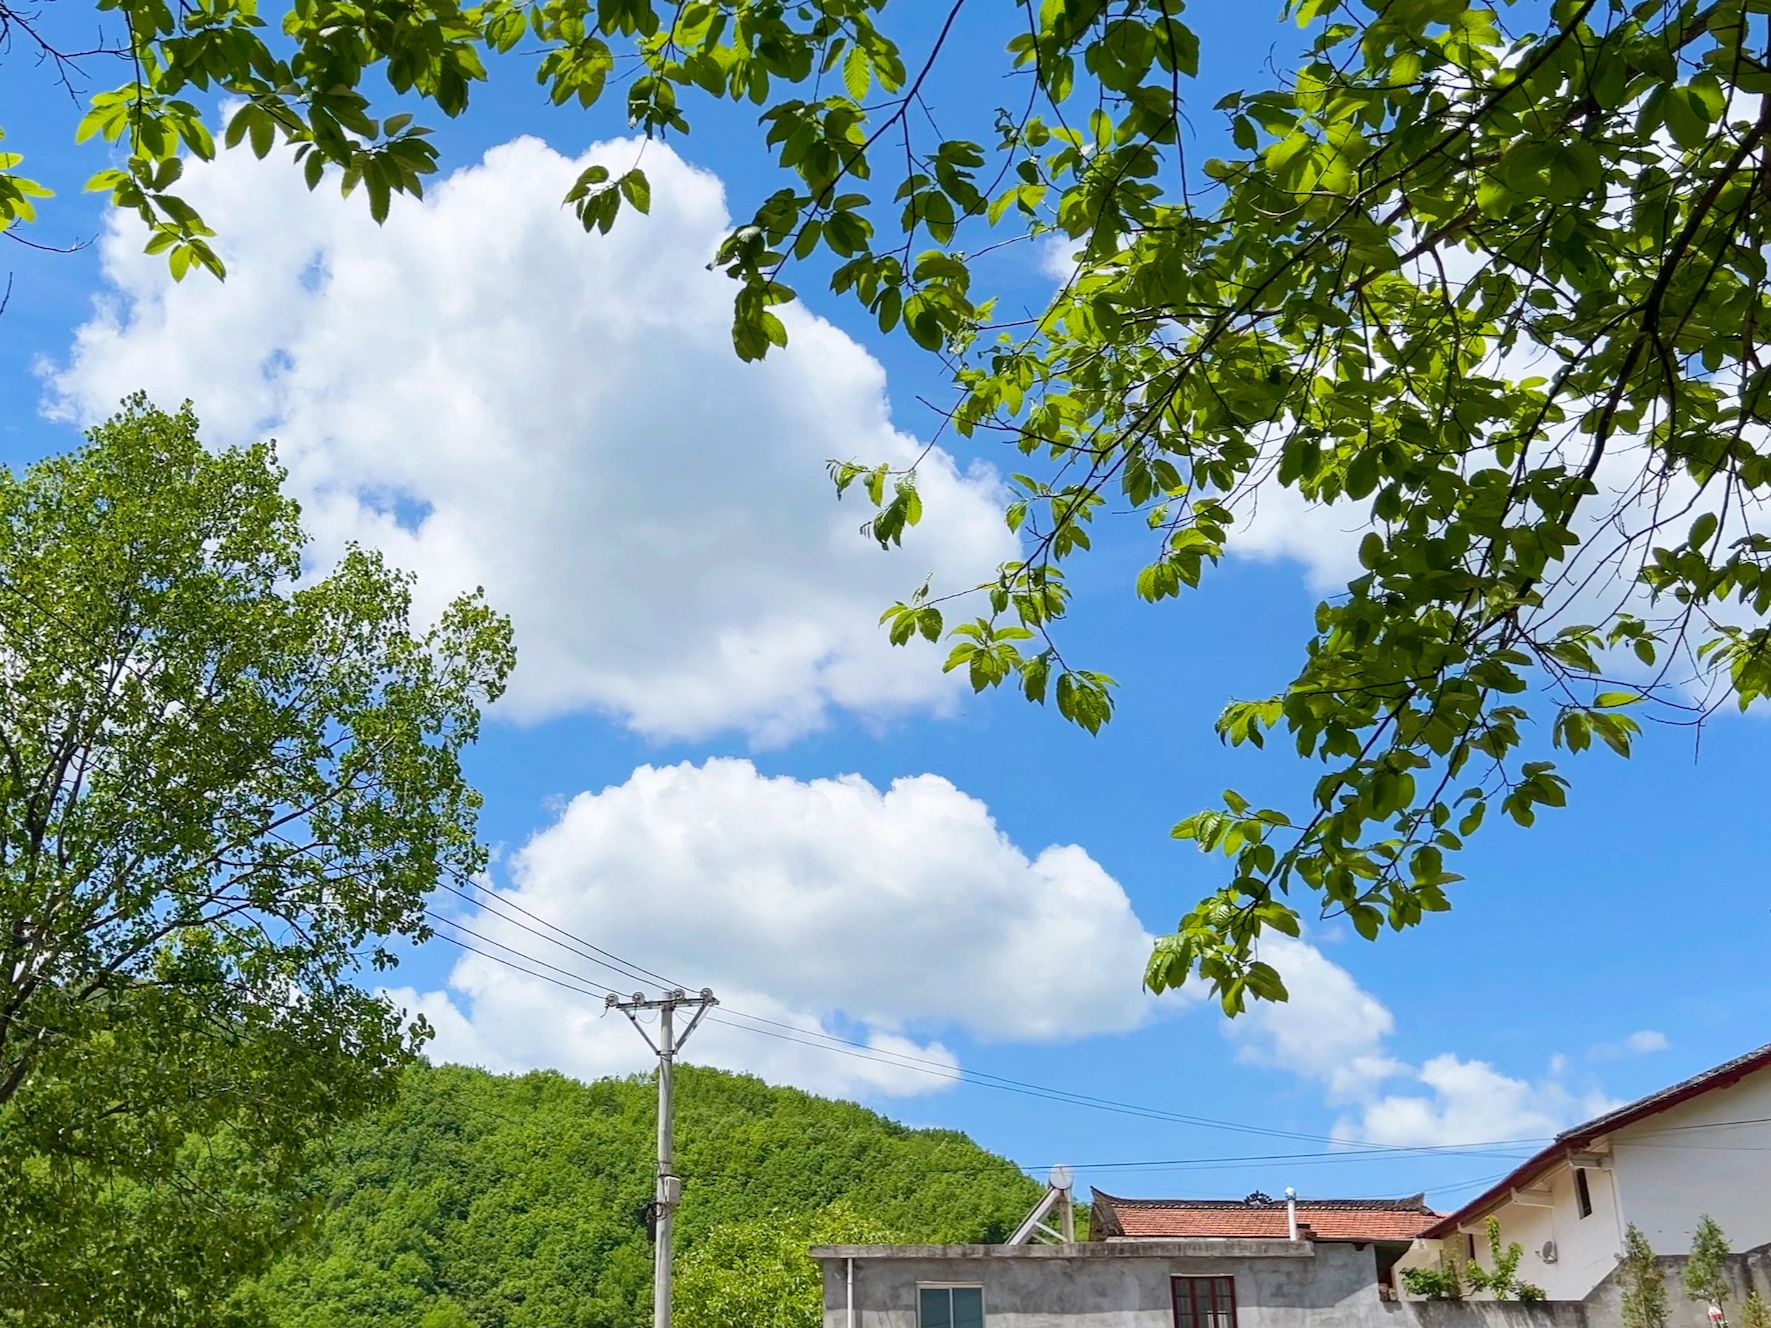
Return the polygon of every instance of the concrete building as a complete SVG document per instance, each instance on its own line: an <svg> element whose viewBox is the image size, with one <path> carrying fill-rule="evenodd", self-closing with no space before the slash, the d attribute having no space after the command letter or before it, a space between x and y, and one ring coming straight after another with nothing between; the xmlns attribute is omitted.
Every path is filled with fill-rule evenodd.
<svg viewBox="0 0 1771 1328"><path fill-rule="evenodd" d="M1621 1321L1619 1256L1628 1224L1641 1228L1668 1273L1670 1328L1706 1328L1707 1308L1679 1294L1679 1269L1700 1216L1713 1216L1729 1238L1735 1305L1751 1290L1771 1294L1771 1045L1572 1128L1454 1214L1434 1214L1419 1195L1393 1200L1275 1200L1258 1193L1243 1201L1127 1199L1094 1191L1087 1242L1074 1242L1067 1170L1056 1168L1051 1190L1006 1246L823 1246L811 1252L822 1268L824 1328L1615 1328ZM1398 1295L1399 1270L1451 1260L1488 1262L1485 1223L1493 1216L1503 1241L1525 1251L1516 1276L1545 1289L1547 1302L1425 1301Z"/></svg>
<svg viewBox="0 0 1771 1328"><path fill-rule="evenodd" d="M1294 1207L1257 1194L1246 1201L1127 1200L1098 1193L1093 1195L1090 1241L1084 1243L940 1246L828 1246L811 1251L823 1268L825 1328L1022 1328L1074 1328L1080 1318L1110 1328L1367 1328L1381 1308L1380 1263L1393 1262L1412 1236L1436 1219L1418 1197L1403 1200L1301 1201Z"/></svg>
<svg viewBox="0 0 1771 1328"><path fill-rule="evenodd" d="M1719 1222L1734 1251L1743 1254L1771 1246L1771 1046L1766 1046L1563 1132L1551 1144L1466 1205L1431 1225L1402 1265L1435 1265L1446 1255L1487 1264L1486 1220L1497 1218L1503 1244L1519 1243L1525 1251L1517 1275L1542 1287L1550 1300L1585 1301L1613 1277L1628 1224L1637 1225L1658 1255L1685 1255L1700 1217L1707 1214Z"/></svg>

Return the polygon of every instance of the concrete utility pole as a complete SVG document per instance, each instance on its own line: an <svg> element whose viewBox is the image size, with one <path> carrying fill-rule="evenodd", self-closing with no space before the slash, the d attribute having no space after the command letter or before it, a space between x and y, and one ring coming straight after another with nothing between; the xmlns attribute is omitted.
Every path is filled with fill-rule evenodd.
<svg viewBox="0 0 1771 1328"><path fill-rule="evenodd" d="M653 1208L655 1237L653 1328L671 1328L671 1269L672 1216L681 1196L681 1179L674 1174L672 1152L672 1072L675 1056L710 1008L718 1004L710 988L693 995L678 987L656 1000L647 1000L641 992L625 999L612 992L606 999L606 1005L625 1014L658 1056L658 1098L656 1188ZM656 1042L638 1018L638 1011L654 1009L659 1012L659 1034ZM696 1012L679 1034L674 1031L675 1010L693 1006Z"/></svg>

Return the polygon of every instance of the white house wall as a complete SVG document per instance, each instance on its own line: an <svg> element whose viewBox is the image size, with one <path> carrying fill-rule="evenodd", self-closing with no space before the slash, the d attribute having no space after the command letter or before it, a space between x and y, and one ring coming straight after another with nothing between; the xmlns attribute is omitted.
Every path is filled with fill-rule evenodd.
<svg viewBox="0 0 1771 1328"><path fill-rule="evenodd" d="M1592 1211L1585 1219L1579 1216L1574 1168L1562 1166L1550 1179L1552 1225L1549 1238L1555 1240L1557 1257L1554 1266L1543 1265L1537 1248L1522 1240L1527 1252L1521 1269L1537 1269L1543 1276L1527 1274L1528 1280L1539 1281L1548 1291L1552 1281L1559 1290L1549 1293L1568 1300L1583 1297L1613 1271L1623 1246L1623 1228L1619 1220L1619 1194L1616 1177L1609 1168L1585 1168Z"/></svg>
<svg viewBox="0 0 1771 1328"><path fill-rule="evenodd" d="M1733 1250L1740 1251L1771 1243L1771 1091L1771 1069L1767 1067L1726 1088L1718 1088L1617 1132L1611 1138L1625 1219L1638 1225L1658 1254L1686 1254L1699 1216L1707 1214L1719 1222Z"/></svg>
<svg viewBox="0 0 1771 1328"><path fill-rule="evenodd" d="M1612 1272L1622 1251L1625 1225L1635 1223L1659 1255L1687 1254L1698 1219L1707 1213L1720 1224L1735 1252L1771 1245L1771 1092L1771 1066L1726 1087L1716 1088L1593 1142L1604 1164L1585 1168L1593 1211L1585 1219L1578 1215L1573 1167L1564 1161L1532 1183L1532 1189L1548 1191L1548 1206L1515 1197L1495 1209L1504 1245L1516 1242L1524 1249L1517 1276L1542 1287L1551 1300L1582 1300ZM1402 1259L1400 1266L1437 1267L1441 1248L1422 1241ZM1482 1217L1462 1229L1475 1237L1477 1263L1491 1266ZM1461 1260L1466 1256L1462 1234L1443 1243ZM1541 1255L1546 1242L1554 1242L1556 1258L1548 1262Z"/></svg>
<svg viewBox="0 0 1771 1328"><path fill-rule="evenodd" d="M1549 1192L1549 1206L1536 1206L1514 1200L1498 1211L1503 1247L1516 1241L1525 1251L1518 1267L1519 1279L1540 1285L1551 1299L1581 1299L1615 1266L1621 1243L1611 1176L1604 1170L1589 1168L1587 1175L1592 1211L1588 1217L1579 1217L1573 1170L1564 1166L1536 1184ZM1477 1261L1487 1268L1492 1264L1481 1220L1470 1227L1476 1239ZM1554 1246L1553 1262L1543 1256L1546 1243Z"/></svg>

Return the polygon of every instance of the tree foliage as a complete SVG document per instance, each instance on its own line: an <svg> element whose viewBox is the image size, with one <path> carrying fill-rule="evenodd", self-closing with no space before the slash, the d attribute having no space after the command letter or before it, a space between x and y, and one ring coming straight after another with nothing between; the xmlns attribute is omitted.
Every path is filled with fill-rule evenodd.
<svg viewBox="0 0 1771 1328"><path fill-rule="evenodd" d="M1464 1265L1448 1251L1441 1251L1438 1266L1412 1266L1399 1269L1399 1275L1404 1287L1411 1295L1428 1300L1462 1301L1464 1293Z"/></svg>
<svg viewBox="0 0 1771 1328"><path fill-rule="evenodd" d="M549 1071L508 1078L454 1066L412 1069L396 1102L339 1133L335 1158L308 1181L324 1212L307 1244L291 1248L247 1299L280 1328L630 1328L649 1314L652 1259L644 1211L651 1192L655 1086L644 1078L579 1083ZM891 1232L905 1238L955 1242L1004 1240L1040 1195L1037 1185L1007 1160L983 1151L956 1131L909 1129L856 1106L709 1069L683 1065L677 1070L678 1162L686 1190L676 1225L684 1328L715 1328L754 1307L763 1288L790 1296L789 1315L802 1315L813 1281L806 1248L813 1240ZM744 1268L744 1277L721 1275L727 1258Z"/></svg>
<svg viewBox="0 0 1771 1328"><path fill-rule="evenodd" d="M824 1210L807 1214L775 1214L712 1228L681 1263L674 1285L673 1318L687 1328L821 1328L823 1320L823 1285L818 1266L807 1254L814 1245L898 1243L904 1238L841 1199Z"/></svg>
<svg viewBox="0 0 1771 1328"><path fill-rule="evenodd" d="M423 899L439 871L475 871L485 859L472 831L479 799L463 780L458 758L511 665L508 626L475 598L459 599L426 634L408 628L409 582L363 550L295 590L304 538L269 447L204 451L190 410L166 415L136 397L79 450L0 478L0 987L0 1324L208 1324L230 1285L261 1268L299 1214L284 1202L324 1129L385 1099L421 1033L352 981L366 958L387 963L380 937L423 934Z"/></svg>
<svg viewBox="0 0 1771 1328"><path fill-rule="evenodd" d="M1517 1242L1503 1243L1499 1219L1491 1215L1486 1221L1485 1232L1491 1263L1486 1267L1471 1261L1463 1271L1472 1290L1487 1292L1494 1300L1516 1299L1529 1303L1543 1300L1545 1294L1542 1288L1518 1279L1517 1270L1523 1256L1523 1247Z"/></svg>
<svg viewBox="0 0 1771 1328"><path fill-rule="evenodd" d="M1621 1328L1667 1328L1668 1298L1665 1282L1665 1272L1644 1235L1633 1222L1626 1228L1624 1252L1621 1261Z"/></svg>
<svg viewBox="0 0 1771 1328"><path fill-rule="evenodd" d="M1684 1288L1689 1299L1717 1306L1725 1306L1731 1291L1728 1273L1729 1248L1726 1236L1713 1218L1706 1214L1700 1217L1694 1232L1693 1242L1682 1272Z"/></svg>
<svg viewBox="0 0 1771 1328"><path fill-rule="evenodd" d="M1183 596L1233 549L1256 504L1288 489L1294 502L1334 505L1361 537L1359 575L1318 605L1295 676L1223 711L1223 740L1259 747L1278 735L1326 769L1299 807L1259 807L1233 789L1174 833L1228 859L1224 884L1161 939L1146 976L1157 990L1203 975L1230 1010L1285 992L1254 949L1266 928L1295 934L1306 909L1345 916L1368 939L1450 907L1454 855L1487 820L1529 824L1569 796L1559 752L1630 751L1644 717L1694 724L1728 701L1747 707L1771 684L1771 540L1751 519L1768 483L1765 242L1771 239L1771 19L1750 0L1561 0L1496 7L1473 0L1286 0L1305 48L1292 65L1206 107L1187 103L1205 53L1178 0L1025 0L1000 65L1007 102L990 125L965 124L927 103L928 74L985 7L954 0L911 53L894 36L908 1L415 0L392 11L297 0L274 38L244 0L102 0L123 18L140 76L95 98L78 131L123 145L123 162L92 182L141 214L176 272L216 261L201 222L175 195L179 156L213 151L196 96L243 98L224 136L263 156L288 143L311 185L332 176L384 216L392 193L418 191L435 155L408 111L375 118L387 98L456 116L488 66L526 63L556 105L619 96L645 134L687 133L696 97L757 106L784 180L722 244L716 261L735 281L735 350L752 359L785 342L789 266L812 259L888 333L900 329L952 367L952 433L1015 456L1008 520L1023 552L957 600L922 588L885 614L892 640L950 638L950 663L980 689L1009 684L1092 731L1112 715L1113 683L1065 645L1068 579L1102 524L1134 523L1150 553L1131 590L1152 603ZM1076 257L1076 273L1031 318L1000 319L972 254L1055 235ZM915 477L856 458L832 462L837 489L865 492L875 538L893 545L922 513ZM645 177L594 168L562 189L589 230L648 203ZM0 181L0 205L27 216L30 187L14 173ZM1188 154L1187 122L1222 151Z"/></svg>

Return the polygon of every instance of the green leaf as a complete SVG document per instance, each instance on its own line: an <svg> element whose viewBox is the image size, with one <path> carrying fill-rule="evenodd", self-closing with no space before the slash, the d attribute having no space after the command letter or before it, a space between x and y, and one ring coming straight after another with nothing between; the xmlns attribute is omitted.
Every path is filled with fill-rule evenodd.
<svg viewBox="0 0 1771 1328"><path fill-rule="evenodd" d="M639 212L643 214L648 213L650 209L651 194L648 180L641 170L636 167L627 172L620 178L619 185L622 196Z"/></svg>
<svg viewBox="0 0 1771 1328"><path fill-rule="evenodd" d="M851 98L858 103L864 102L870 90L873 66L865 51L857 43L850 46L843 63L843 75L845 86Z"/></svg>

